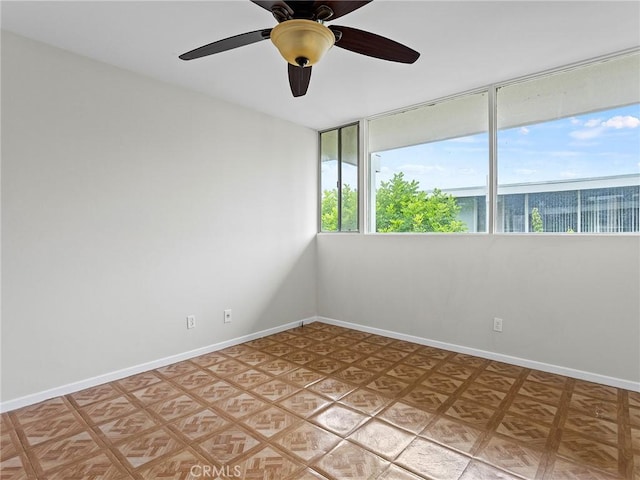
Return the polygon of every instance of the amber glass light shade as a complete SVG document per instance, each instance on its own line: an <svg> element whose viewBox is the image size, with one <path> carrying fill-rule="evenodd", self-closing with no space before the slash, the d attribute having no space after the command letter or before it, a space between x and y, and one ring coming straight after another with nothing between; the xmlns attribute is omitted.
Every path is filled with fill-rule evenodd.
<svg viewBox="0 0 640 480"><path fill-rule="evenodd" d="M333 45L335 41L335 37L332 31L322 24L309 20L294 19L285 21L273 28L270 36L273 43L278 49L287 62L293 65L304 66L310 66L318 62L322 57Z"/></svg>

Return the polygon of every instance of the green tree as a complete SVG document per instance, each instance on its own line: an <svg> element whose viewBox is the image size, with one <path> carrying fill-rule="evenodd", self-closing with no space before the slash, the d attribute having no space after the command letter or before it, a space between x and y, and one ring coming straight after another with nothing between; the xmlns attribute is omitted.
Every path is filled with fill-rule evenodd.
<svg viewBox="0 0 640 480"><path fill-rule="evenodd" d="M531 214L531 228L533 232L539 233L544 232L544 229L542 217L537 207L532 209Z"/></svg>
<svg viewBox="0 0 640 480"><path fill-rule="evenodd" d="M357 216L358 212L358 191L346 183L342 188L342 231L353 231L357 230L358 226ZM332 190L324 190L323 193L321 208L321 227L322 231L338 231L338 192L336 188Z"/></svg>
<svg viewBox="0 0 640 480"><path fill-rule="evenodd" d="M421 189L417 180L408 181L404 179L404 173L395 173L391 180L387 182L382 182L376 193L376 224L378 232L457 232L466 231L466 225L456 218L461 209L453 196L436 189L430 194Z"/></svg>

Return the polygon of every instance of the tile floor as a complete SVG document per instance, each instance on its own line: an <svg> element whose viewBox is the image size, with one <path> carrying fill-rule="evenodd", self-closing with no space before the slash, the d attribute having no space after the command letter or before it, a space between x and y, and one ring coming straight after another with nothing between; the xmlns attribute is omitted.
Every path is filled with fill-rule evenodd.
<svg viewBox="0 0 640 480"><path fill-rule="evenodd" d="M383 480L440 479L640 479L640 394L316 322L308 325L1 415L1 479L230 479L379 479Z"/></svg>

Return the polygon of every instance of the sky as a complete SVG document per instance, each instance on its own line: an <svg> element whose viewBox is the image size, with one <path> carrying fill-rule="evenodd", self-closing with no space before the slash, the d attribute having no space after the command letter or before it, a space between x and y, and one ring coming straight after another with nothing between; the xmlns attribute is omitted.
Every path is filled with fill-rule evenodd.
<svg viewBox="0 0 640 480"><path fill-rule="evenodd" d="M576 179L623 174L640 173L640 103L629 106L498 131L498 184L504 184ZM392 178L395 173L404 171L405 179L418 180L422 189L469 187L486 185L488 172L488 136L487 133L379 152L381 169L376 178L377 185Z"/></svg>

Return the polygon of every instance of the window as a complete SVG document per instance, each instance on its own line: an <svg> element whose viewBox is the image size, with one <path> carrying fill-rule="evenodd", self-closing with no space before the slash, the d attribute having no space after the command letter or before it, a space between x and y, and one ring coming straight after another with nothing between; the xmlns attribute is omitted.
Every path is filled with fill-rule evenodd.
<svg viewBox="0 0 640 480"><path fill-rule="evenodd" d="M640 121L639 56L635 54L615 58L501 87L497 91L498 152L497 157L498 192L495 228L500 232L601 233L640 232Z"/></svg>
<svg viewBox="0 0 640 480"><path fill-rule="evenodd" d="M354 124L320 133L321 179L321 232L358 231L358 147L359 143L358 134L358 125Z"/></svg>
<svg viewBox="0 0 640 480"><path fill-rule="evenodd" d="M488 94L483 92L463 96L371 120L369 124L370 176L371 205L370 218L371 230L378 232L487 232L487 183L489 159L488 116Z"/></svg>

